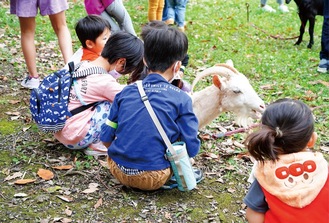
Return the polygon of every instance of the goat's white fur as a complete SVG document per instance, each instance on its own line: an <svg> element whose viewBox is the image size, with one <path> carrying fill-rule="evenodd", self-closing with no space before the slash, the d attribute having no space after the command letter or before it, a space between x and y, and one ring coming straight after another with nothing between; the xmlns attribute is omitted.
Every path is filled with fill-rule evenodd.
<svg viewBox="0 0 329 223"><path fill-rule="evenodd" d="M235 114L235 120L236 124L245 127L251 124L252 119L257 119L261 117L261 113L264 111L265 107L263 100L259 97L250 84L247 78L243 74L238 72L233 66L233 62L231 60L223 64L219 64L204 70L197 75L192 85L192 93L193 109L199 121L199 129L209 124L223 112L231 112ZM213 74L213 84L200 91L193 93L193 89L197 82L202 78L210 75Z"/></svg>

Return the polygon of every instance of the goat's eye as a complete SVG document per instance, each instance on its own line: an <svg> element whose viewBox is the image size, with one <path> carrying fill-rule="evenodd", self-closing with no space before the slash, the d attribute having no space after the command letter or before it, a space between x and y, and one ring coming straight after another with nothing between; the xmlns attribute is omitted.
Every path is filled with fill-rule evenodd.
<svg viewBox="0 0 329 223"><path fill-rule="evenodd" d="M237 89L235 89L232 91L236 94L238 94L242 93L241 90Z"/></svg>

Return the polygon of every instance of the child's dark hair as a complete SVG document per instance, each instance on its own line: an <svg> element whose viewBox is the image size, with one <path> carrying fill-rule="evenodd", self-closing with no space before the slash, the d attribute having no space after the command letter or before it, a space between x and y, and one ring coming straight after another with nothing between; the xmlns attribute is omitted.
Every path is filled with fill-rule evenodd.
<svg viewBox="0 0 329 223"><path fill-rule="evenodd" d="M141 36L141 37L144 41L146 36L151 30L156 29L162 29L166 30L168 29L168 25L165 22L157 20L152 20L154 21L149 22L142 27Z"/></svg>
<svg viewBox="0 0 329 223"><path fill-rule="evenodd" d="M178 61L182 61L187 53L188 47L188 39L184 33L172 27L168 27L168 29L154 29L150 30L144 38L144 59L147 66L150 71L156 71L163 72L167 70L172 64Z"/></svg>
<svg viewBox="0 0 329 223"><path fill-rule="evenodd" d="M95 42L96 40L104 31L107 27L110 31L111 30L111 26L109 22L100 16L98 15L88 15L83 18L82 18L76 23L75 30L78 37L81 43L83 48L86 48L86 41L89 40Z"/></svg>
<svg viewBox="0 0 329 223"><path fill-rule="evenodd" d="M107 59L110 64L115 63L118 59L122 58L126 58L125 70L120 74L127 74L131 72L130 79L134 77L135 75L139 75L143 70L144 65L143 62L144 49L143 42L137 37L129 33L120 31L112 34L106 43L102 51L101 56ZM132 81L128 80L128 82L129 83Z"/></svg>
<svg viewBox="0 0 329 223"><path fill-rule="evenodd" d="M300 101L286 98L275 101L267 107L262 117L261 121L262 123L259 130L249 135L245 142L250 153L256 160L263 162L267 160L275 161L278 160L278 155L283 154L295 153L305 149L314 131L314 120L312 112L308 106Z"/></svg>
<svg viewBox="0 0 329 223"><path fill-rule="evenodd" d="M163 29L167 30L168 29L168 25L165 22L157 20L154 20L149 22L142 27L141 36L142 40L144 40L147 34L154 29ZM133 79L131 79L131 82L135 82L135 81L144 79L147 76L148 72L148 68L145 66L143 70L139 75L135 75ZM176 84L175 86L177 86Z"/></svg>

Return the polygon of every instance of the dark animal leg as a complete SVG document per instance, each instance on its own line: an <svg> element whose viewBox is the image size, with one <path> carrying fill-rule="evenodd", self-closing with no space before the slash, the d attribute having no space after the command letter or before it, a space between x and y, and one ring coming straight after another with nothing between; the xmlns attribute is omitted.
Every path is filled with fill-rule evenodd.
<svg viewBox="0 0 329 223"><path fill-rule="evenodd" d="M300 34L298 39L296 43L295 44L295 45L299 45L302 41L304 32L305 32L305 27L307 23L307 18L305 18L301 15L299 14L300 19L301 23L300 30Z"/></svg>
<svg viewBox="0 0 329 223"><path fill-rule="evenodd" d="M311 18L309 20L309 31L310 39L309 43L307 47L309 48L313 48L312 47L314 43L314 31L315 21L315 17Z"/></svg>

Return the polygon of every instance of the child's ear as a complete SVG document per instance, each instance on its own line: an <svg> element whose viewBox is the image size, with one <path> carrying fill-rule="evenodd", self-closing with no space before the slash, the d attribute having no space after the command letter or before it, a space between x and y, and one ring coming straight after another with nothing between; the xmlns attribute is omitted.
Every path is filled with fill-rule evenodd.
<svg viewBox="0 0 329 223"><path fill-rule="evenodd" d="M124 58L119 58L118 61L120 65L124 65L126 63L126 59Z"/></svg>
<svg viewBox="0 0 329 223"><path fill-rule="evenodd" d="M180 72L180 70L182 63L181 61L178 61L173 64L173 69L176 74L179 70Z"/></svg>
<svg viewBox="0 0 329 223"><path fill-rule="evenodd" d="M95 43L91 40L86 40L86 45L88 49L92 49L94 47Z"/></svg>
<svg viewBox="0 0 329 223"><path fill-rule="evenodd" d="M313 148L316 142L317 138L317 133L315 132L314 131L308 143L307 144L307 148Z"/></svg>

